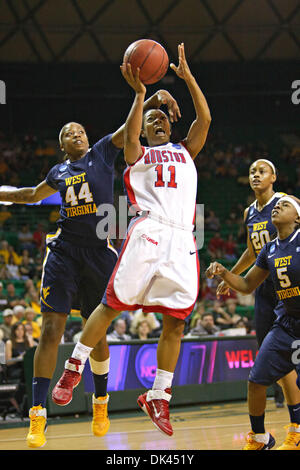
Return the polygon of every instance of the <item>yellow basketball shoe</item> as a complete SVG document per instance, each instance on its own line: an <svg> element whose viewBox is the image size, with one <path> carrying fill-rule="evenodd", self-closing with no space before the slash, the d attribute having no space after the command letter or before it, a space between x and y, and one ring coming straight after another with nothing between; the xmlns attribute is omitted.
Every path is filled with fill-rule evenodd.
<svg viewBox="0 0 300 470"><path fill-rule="evenodd" d="M275 444L275 440L271 434L267 432L268 433L260 434L255 434L254 432L250 431L247 436L247 443L243 450L270 450Z"/></svg>
<svg viewBox="0 0 300 470"><path fill-rule="evenodd" d="M288 432L286 438L282 445L277 448L276 450L300 450L300 425L298 424L292 423L284 427L288 430Z"/></svg>
<svg viewBox="0 0 300 470"><path fill-rule="evenodd" d="M29 431L27 435L27 445L32 448L36 448L45 446L46 440L45 435L47 424L47 413L46 408L44 408L40 405L31 408L29 412L30 422L30 427Z"/></svg>
<svg viewBox="0 0 300 470"><path fill-rule="evenodd" d="M92 431L95 436L101 437L105 435L108 431L110 426L110 422L108 416L108 409L107 411L108 405L109 397L108 393L105 397L98 397L97 399L93 393L93 414L92 427Z"/></svg>

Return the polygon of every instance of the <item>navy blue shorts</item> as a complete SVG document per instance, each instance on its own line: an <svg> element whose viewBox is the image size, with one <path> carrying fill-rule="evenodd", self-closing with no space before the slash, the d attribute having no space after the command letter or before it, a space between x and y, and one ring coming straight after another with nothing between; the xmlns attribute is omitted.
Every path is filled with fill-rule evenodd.
<svg viewBox="0 0 300 470"><path fill-rule="evenodd" d="M274 290L273 284L268 278L256 289L255 294L254 320L257 340L259 348L262 343L265 337L268 333L277 317L274 312L277 302L277 298L276 294Z"/></svg>
<svg viewBox="0 0 300 470"><path fill-rule="evenodd" d="M115 250L108 245L97 247L80 247L73 245L69 242L57 239L48 244L43 266L43 273L41 283L41 312L56 312L69 314L72 309L77 309L81 311L81 317L88 318L96 307L100 304L108 282L117 260L117 254Z"/></svg>
<svg viewBox="0 0 300 470"><path fill-rule="evenodd" d="M283 314L276 319L272 328L265 338L261 346L249 375L249 381L262 385L269 386L276 382L294 369L299 370L300 366L296 363L294 354L300 346L295 349L294 341L300 340L300 319L296 319L285 314Z"/></svg>

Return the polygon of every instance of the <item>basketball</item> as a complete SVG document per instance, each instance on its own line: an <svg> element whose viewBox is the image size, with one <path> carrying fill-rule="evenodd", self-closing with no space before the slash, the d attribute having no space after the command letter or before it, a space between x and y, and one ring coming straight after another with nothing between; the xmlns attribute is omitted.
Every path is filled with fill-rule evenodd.
<svg viewBox="0 0 300 470"><path fill-rule="evenodd" d="M140 79L145 84L154 84L163 78L167 71L169 64L169 60L168 55L163 46L154 40L146 39L141 39L133 43L126 49L123 60L124 63L130 63L134 74L138 66L140 69Z"/></svg>

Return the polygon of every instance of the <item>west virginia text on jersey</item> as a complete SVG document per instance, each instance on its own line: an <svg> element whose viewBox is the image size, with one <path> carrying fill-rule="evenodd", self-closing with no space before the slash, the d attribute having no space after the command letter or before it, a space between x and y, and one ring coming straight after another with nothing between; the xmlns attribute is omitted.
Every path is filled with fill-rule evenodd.
<svg viewBox="0 0 300 470"><path fill-rule="evenodd" d="M47 184L60 192L62 201L58 225L61 229L56 238L62 239L81 246L91 246L106 245L107 241L98 239L96 232L96 227L101 218L97 213L97 208L102 204L113 204L114 161L120 150L113 145L111 139L111 135L108 135L95 144L80 160L71 162L70 160L55 166L51 169L46 178Z"/></svg>
<svg viewBox="0 0 300 470"><path fill-rule="evenodd" d="M300 234L300 230L296 230L285 241L278 238L271 242L267 243L260 253L257 259L256 264L263 269L269 270L271 278L275 286L275 289L279 300L282 301L288 314L299 317L300 307Z"/></svg>

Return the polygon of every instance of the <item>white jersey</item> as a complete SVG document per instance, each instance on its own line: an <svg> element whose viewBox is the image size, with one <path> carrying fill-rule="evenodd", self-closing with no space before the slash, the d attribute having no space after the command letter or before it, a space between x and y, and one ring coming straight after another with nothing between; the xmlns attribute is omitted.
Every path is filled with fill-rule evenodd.
<svg viewBox="0 0 300 470"><path fill-rule="evenodd" d="M197 187L197 172L193 161L188 151L182 143L175 144L171 143L167 143L159 146L151 147L142 147L143 153L141 157L132 165L128 166L124 173L124 183L127 194L129 205L134 206L135 212L142 211L148 211L153 215L175 224L192 229L195 215L195 211Z"/></svg>

